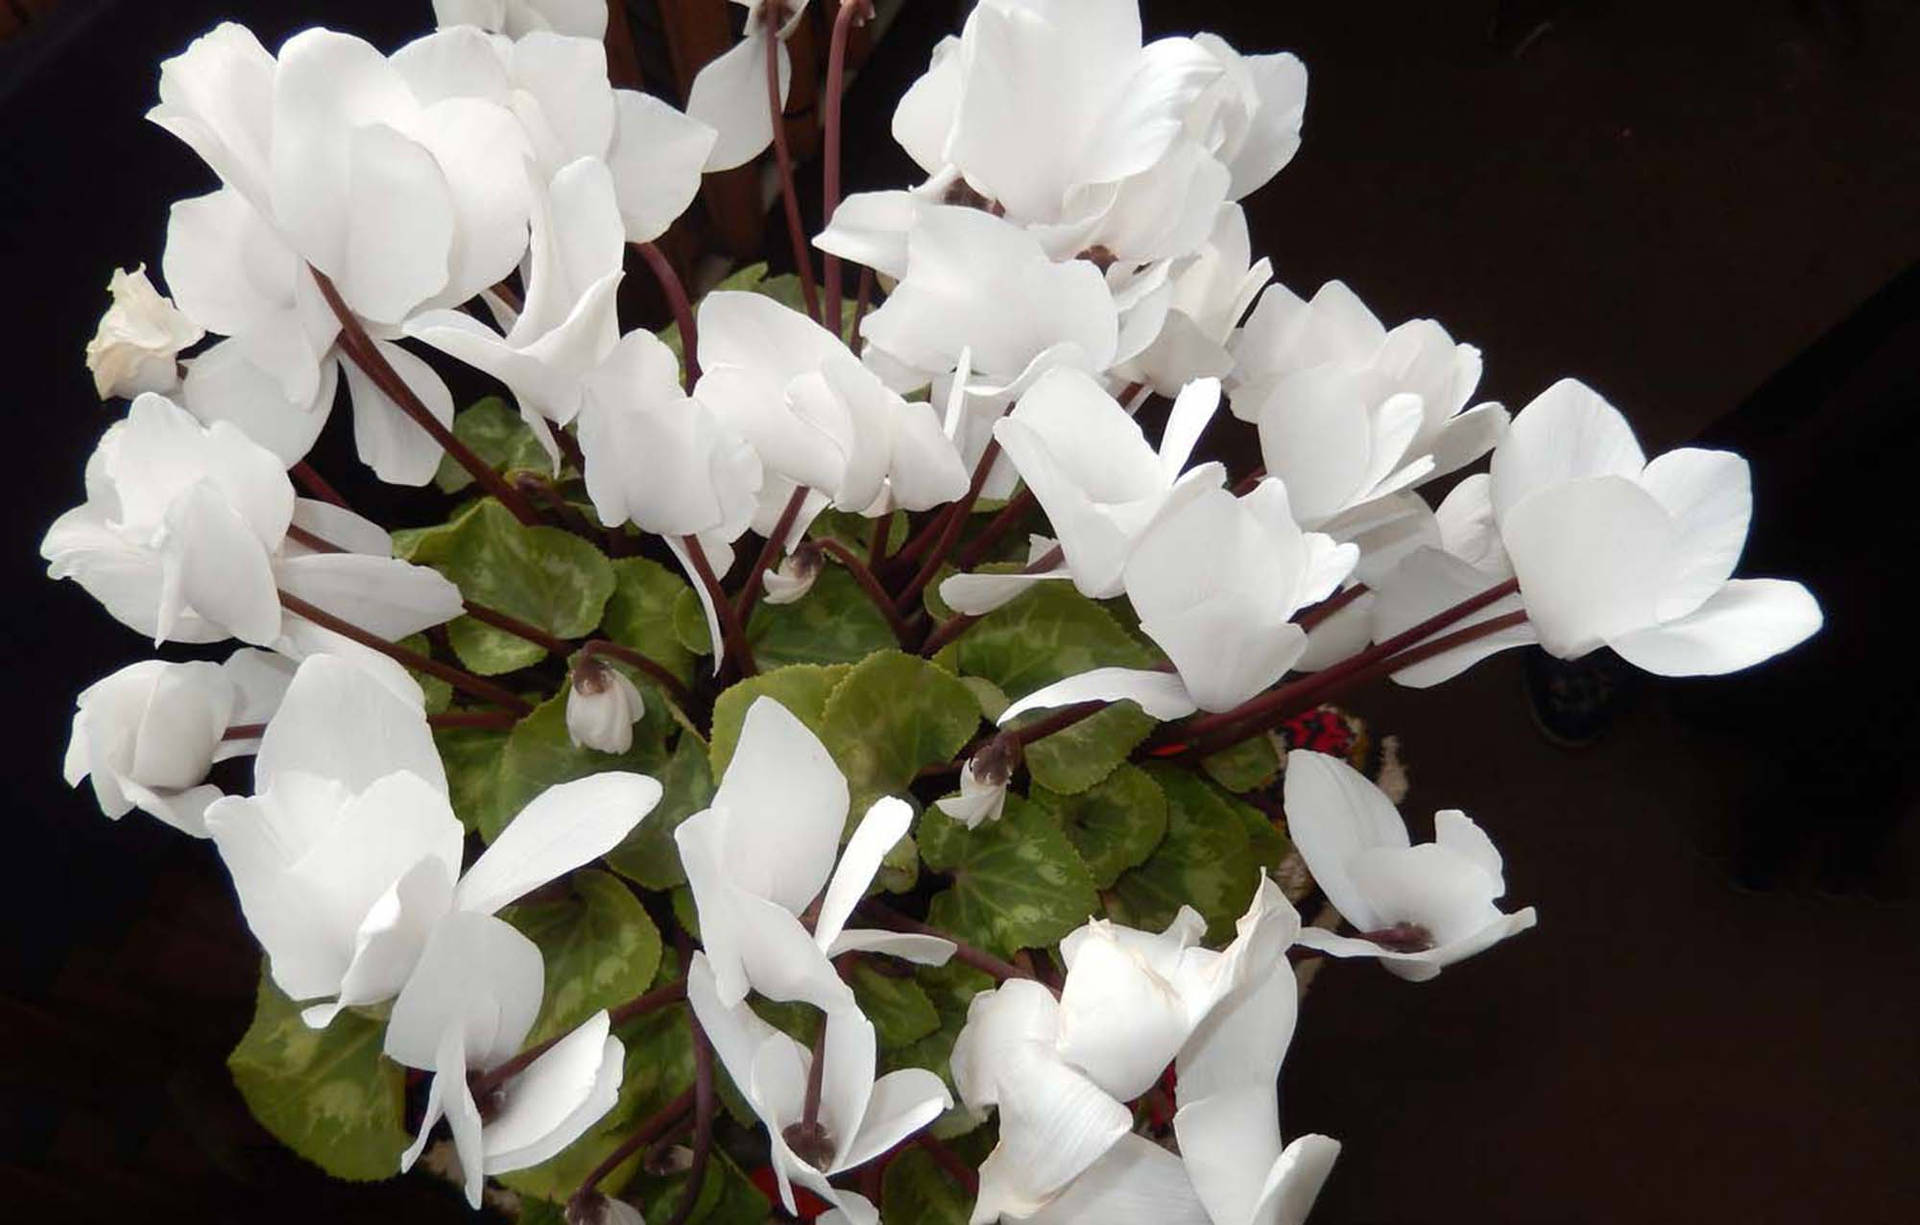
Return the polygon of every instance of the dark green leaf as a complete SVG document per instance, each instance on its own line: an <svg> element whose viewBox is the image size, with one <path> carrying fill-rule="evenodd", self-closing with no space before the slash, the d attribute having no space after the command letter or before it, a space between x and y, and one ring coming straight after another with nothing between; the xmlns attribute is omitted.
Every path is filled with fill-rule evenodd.
<svg viewBox="0 0 1920 1225"><path fill-rule="evenodd" d="M930 869L952 875L952 885L931 899L930 923L962 940L1007 955L1021 948L1050 946L1083 922L1099 908L1092 877L1058 824L1042 809L1010 794L1002 818L970 832L934 808L924 813L917 832L922 858Z"/></svg>
<svg viewBox="0 0 1920 1225"><path fill-rule="evenodd" d="M825 565L810 591L794 603L781 605L760 602L753 611L746 632L756 663L764 669L795 663L833 664L858 662L874 652L898 645L887 619L845 569L835 565Z"/></svg>
<svg viewBox="0 0 1920 1225"><path fill-rule="evenodd" d="M922 1150L911 1148L900 1153L887 1167L884 1175L881 1212L884 1219L917 1225L968 1225L974 1197L945 1173L931 1155Z"/></svg>
<svg viewBox="0 0 1920 1225"><path fill-rule="evenodd" d="M500 397L486 397L456 414L452 428L453 434L496 470L530 469L546 474L552 468L549 456L520 416ZM433 481L443 493L454 494L473 484L472 475L450 456L444 456Z"/></svg>
<svg viewBox="0 0 1920 1225"><path fill-rule="evenodd" d="M1280 762L1269 736L1262 734L1247 739L1229 748L1205 758L1200 765L1207 774L1228 791L1241 794L1258 789L1273 781L1280 769Z"/></svg>
<svg viewBox="0 0 1920 1225"><path fill-rule="evenodd" d="M400 1155L413 1139L403 1127L404 1071L381 1054L385 1025L350 1010L341 1012L325 1030L310 1029L301 1018L299 1007L280 992L262 968L253 1022L227 1060L232 1077L255 1118L280 1141L336 1178L357 1181L381 1180L397 1175Z"/></svg>
<svg viewBox="0 0 1920 1225"><path fill-rule="evenodd" d="M618 1005L646 991L660 963L662 947L659 933L639 901L620 880L604 872L588 870L574 872L569 879L574 897L512 906L502 916L538 945L545 960L545 991L539 1017L527 1041L535 1044L571 1031L595 1012Z"/></svg>
<svg viewBox="0 0 1920 1225"><path fill-rule="evenodd" d="M1167 799L1159 786L1142 769L1123 764L1102 781L1079 795L1059 795L1036 787L1031 798L1057 818L1087 866L1098 889L1110 888L1122 872L1147 860L1167 832Z"/></svg>
<svg viewBox="0 0 1920 1225"><path fill-rule="evenodd" d="M626 839L605 857L610 867L651 890L666 890L686 880L672 834L686 818L710 805L714 790L706 743L691 733L683 732L671 756L654 775L663 786L663 797L657 806Z"/></svg>
<svg viewBox="0 0 1920 1225"><path fill-rule="evenodd" d="M847 777L852 797L851 818L857 821L876 798L906 793L921 766L950 761L979 727L978 703L972 693L951 674L925 660L888 649L865 658L835 687L826 703L819 731L821 738Z"/></svg>
<svg viewBox="0 0 1920 1225"><path fill-rule="evenodd" d="M829 696L852 669L846 664L828 666L799 664L760 673L735 684L720 695L714 706L710 754L713 777L721 780L734 750L748 708L761 696L772 697L819 736Z"/></svg>
<svg viewBox="0 0 1920 1225"><path fill-rule="evenodd" d="M497 804L500 787L502 761L512 728L449 727L433 729L433 738L445 768L453 810L469 831L480 831L486 824L485 815Z"/></svg>
<svg viewBox="0 0 1920 1225"><path fill-rule="evenodd" d="M683 594L691 596L691 589L678 574L647 558L631 557L612 561L615 585L605 608L603 628L609 639L644 654L683 681L692 679L695 658L675 629L675 604Z"/></svg>
<svg viewBox="0 0 1920 1225"><path fill-rule="evenodd" d="M446 712L451 705L453 694L452 686L444 680L424 672L408 669L409 675L420 685L424 699L423 709L429 716ZM432 645L424 634L415 634L399 641L399 645L422 655L431 655Z"/></svg>
<svg viewBox="0 0 1920 1225"><path fill-rule="evenodd" d="M1199 776L1167 766L1151 766L1147 770L1164 791L1168 805L1168 830L1165 838L1146 863L1121 875L1109 896L1114 917L1135 927L1157 930L1169 923L1182 904L1190 905L1207 919L1209 939L1223 939L1231 934L1235 920L1243 913L1256 887L1259 869L1248 835L1248 826L1226 795Z"/></svg>
<svg viewBox="0 0 1920 1225"><path fill-rule="evenodd" d="M515 725L507 739L491 794L481 799L477 815L479 832L489 843L528 802L550 786L607 771L627 771L656 775L667 759L657 723L650 731L647 720L635 726L633 745L626 754L609 754L573 745L565 724L566 691L561 691ZM650 708L661 704L650 700Z"/></svg>
<svg viewBox="0 0 1920 1225"><path fill-rule="evenodd" d="M862 1011L875 1027L881 1048L889 1050L905 1047L930 1035L940 1028L941 1018L924 990L910 977L884 974L865 961L856 964L847 978Z"/></svg>
<svg viewBox="0 0 1920 1225"><path fill-rule="evenodd" d="M768 1220L772 1206L729 1156L717 1149L712 1152L694 1209L686 1219L686 1225L760 1225ZM683 1197L688 1175L681 1173L666 1178L642 1176L628 1195L639 1204L646 1221L663 1223L674 1219Z"/></svg>
<svg viewBox="0 0 1920 1225"><path fill-rule="evenodd" d="M672 614L672 627L684 650L695 656L704 656L713 654L712 632L708 624L698 594L689 586L676 596Z"/></svg>
<svg viewBox="0 0 1920 1225"><path fill-rule="evenodd" d="M408 543L412 561L434 567L459 586L464 597L563 638L582 638L597 627L615 584L611 564L596 548L572 533L549 527L524 525L496 501L480 500L448 523L417 536ZM455 651L467 667L483 675L497 675L534 664L549 654L543 647L465 616L449 624L448 633Z"/></svg>

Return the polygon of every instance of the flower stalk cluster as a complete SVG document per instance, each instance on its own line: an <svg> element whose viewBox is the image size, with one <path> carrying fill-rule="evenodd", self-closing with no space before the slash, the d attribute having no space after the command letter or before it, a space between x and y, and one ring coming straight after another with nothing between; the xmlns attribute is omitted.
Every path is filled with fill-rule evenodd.
<svg viewBox="0 0 1920 1225"><path fill-rule="evenodd" d="M869 0L841 0L827 42L822 233L805 233L784 116L805 0L749 0L741 41L701 70L682 109L609 79L607 6L570 0L435 0L438 28L391 54L322 28L268 51L243 27L222 24L163 65L153 119L207 162L219 189L172 205L159 287L123 271L87 357L102 398L132 400L86 463L84 502L49 527L44 558L155 647L241 642L223 661L140 659L80 692L65 770L114 819L136 809L210 843L265 954L259 1015L232 1062L248 1103L286 1143L343 1178L397 1175L443 1136L474 1207L492 1180L588 1221L761 1221L771 1209L853 1224L946 1211L975 1221L1287 1225L1304 1220L1340 1149L1322 1134L1282 1138L1277 1090L1309 956L1370 959L1414 982L1533 926L1533 908L1504 911L1505 865L1486 830L1446 808L1423 844L1356 761L1283 741L1290 719L1377 683L1430 686L1519 644L1571 659L1604 646L1656 675L1724 674L1784 652L1819 628L1819 607L1797 582L1733 578L1752 511L1745 461L1692 447L1648 459L1613 406L1569 378L1516 413L1476 400L1482 355L1426 318L1386 327L1339 281L1301 298L1254 258L1241 201L1291 160L1305 119L1306 70L1292 54L1244 54L1212 34L1145 40L1134 0L982 0L897 104L891 133L926 176L916 186L842 196L842 120L850 31L875 15ZM716 173L772 150L796 276L749 268L692 294L656 243ZM443 521L393 530L365 519L307 457L344 394L358 454L375 479L448 493ZM658 335L619 317L629 254L662 284L674 321ZM442 372L452 362L493 380L501 394L457 411ZM1204 441L1238 428L1258 463L1193 462ZM1296 907L1317 889L1339 922L1305 926ZM1488 460L1433 503L1422 486Z"/></svg>

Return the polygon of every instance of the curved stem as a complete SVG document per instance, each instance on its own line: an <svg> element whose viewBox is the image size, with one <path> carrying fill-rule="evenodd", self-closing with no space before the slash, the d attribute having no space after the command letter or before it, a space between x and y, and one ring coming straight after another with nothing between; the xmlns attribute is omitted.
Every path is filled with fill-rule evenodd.
<svg viewBox="0 0 1920 1225"><path fill-rule="evenodd" d="M607 655L633 666L669 692L683 708L690 704L692 695L686 685L662 665L636 650L606 639L595 639L587 642L582 649L582 654Z"/></svg>
<svg viewBox="0 0 1920 1225"><path fill-rule="evenodd" d="M769 20L766 32L766 76L772 124L772 137L786 217L797 273L801 281L807 315L824 324L799 205L792 160L785 128L784 109L778 82L778 60L781 44L777 27Z"/></svg>
<svg viewBox="0 0 1920 1225"><path fill-rule="evenodd" d="M683 388L691 392L701 373L698 361L698 341L696 321L687 290L670 261L654 242L631 243L646 262L665 294L679 330L683 356Z"/></svg>
<svg viewBox="0 0 1920 1225"><path fill-rule="evenodd" d="M344 497L307 462L302 460L289 467L289 475L314 497L343 509L351 509Z"/></svg>
<svg viewBox="0 0 1920 1225"><path fill-rule="evenodd" d="M738 602L738 617L743 626L751 615L763 587L765 572L775 567L785 547L785 543L810 491L804 486L797 486L784 507L747 577Z"/></svg>
<svg viewBox="0 0 1920 1225"><path fill-rule="evenodd" d="M744 631L743 624L732 601L728 600L696 536L688 535L680 539L687 553L696 576L706 589L714 606L726 652L734 659L742 677L757 674L757 667Z"/></svg>
<svg viewBox="0 0 1920 1225"><path fill-rule="evenodd" d="M278 595L285 610L379 652L408 667L434 676L473 696L501 706L521 717L531 712L532 706L503 687L373 634L283 590Z"/></svg>
<svg viewBox="0 0 1920 1225"><path fill-rule="evenodd" d="M640 1150L676 1124L693 1106L695 1090L689 1088L669 1102L645 1121L586 1176L572 1198L577 1201L593 1193L599 1183Z"/></svg>
<svg viewBox="0 0 1920 1225"><path fill-rule="evenodd" d="M1336 613L1347 607L1370 590L1365 583L1356 583L1305 610L1296 617L1296 622L1303 631L1311 631Z"/></svg>
<svg viewBox="0 0 1920 1225"><path fill-rule="evenodd" d="M824 103L823 196L823 225L830 225L839 203L842 165L842 107L845 82L847 46L855 19L864 20L871 16L870 0L842 0L834 21L830 44ZM837 335L841 334L842 269L837 256L827 251L823 263L827 312L821 321Z"/></svg>
<svg viewBox="0 0 1920 1225"><path fill-rule="evenodd" d="M688 1016L693 1042L694 1066L694 1123L692 1157L681 1201L668 1225L686 1225L699 1201L712 1149L716 1099L714 1076L714 1052L710 1041L696 1015L689 1008ZM692 945L684 931L675 936L682 964L690 963Z"/></svg>
<svg viewBox="0 0 1920 1225"><path fill-rule="evenodd" d="M686 994L686 980L682 978L653 989L609 1011L610 1026L617 1027L636 1017L683 1000ZM519 1074L568 1034L561 1034L523 1050L507 1061L474 1078L475 1092L490 1089Z"/></svg>
<svg viewBox="0 0 1920 1225"><path fill-rule="evenodd" d="M884 615L898 642L904 647L909 646L912 635L910 627L895 607L892 599L869 568L853 551L837 540L824 538L817 541L820 549L841 561L871 601Z"/></svg>
<svg viewBox="0 0 1920 1225"><path fill-rule="evenodd" d="M460 464L484 490L493 495L523 523L532 525L540 519L523 497L488 464L435 417L381 353L326 274L309 267L322 296L340 324L339 347L363 370L374 385Z"/></svg>
<svg viewBox="0 0 1920 1225"><path fill-rule="evenodd" d="M963 549L956 560L956 566L963 571L973 569L1002 537L1019 523L1036 505L1037 501L1030 489L1023 487L994 516L980 534Z"/></svg>
<svg viewBox="0 0 1920 1225"><path fill-rule="evenodd" d="M1013 964L956 939L949 934L899 913L876 901L869 900L861 903L859 909L874 921L892 930L932 936L949 941L956 946L955 959L1000 981L1015 978L1030 978L1034 977Z"/></svg>
<svg viewBox="0 0 1920 1225"><path fill-rule="evenodd" d="M984 449L965 494L950 507L944 522L936 520L937 535L923 565L898 598L896 605L904 614L940 569L978 499L1000 451L998 440L990 440Z"/></svg>

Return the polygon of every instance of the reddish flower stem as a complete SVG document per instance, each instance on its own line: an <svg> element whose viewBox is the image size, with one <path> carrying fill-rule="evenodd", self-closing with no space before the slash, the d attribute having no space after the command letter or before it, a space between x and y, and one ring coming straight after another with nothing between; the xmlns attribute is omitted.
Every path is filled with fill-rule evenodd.
<svg viewBox="0 0 1920 1225"><path fill-rule="evenodd" d="M954 958L1001 981L1014 978L1030 978L1034 977L1011 963L956 939L951 935L895 911L876 901L869 900L861 903L860 908L870 919L891 930L934 936L954 943L956 947Z"/></svg>
<svg viewBox="0 0 1920 1225"><path fill-rule="evenodd" d="M775 567L785 548L785 543L809 493L806 486L798 486L793 492L768 536L746 580L738 602L738 617L743 626L750 616L763 589L765 572Z"/></svg>
<svg viewBox="0 0 1920 1225"><path fill-rule="evenodd" d="M1321 602L1306 609L1296 617L1296 622L1303 631L1311 631L1335 614L1348 606L1369 590L1365 584L1357 583L1352 586L1337 592Z"/></svg>
<svg viewBox="0 0 1920 1225"><path fill-rule="evenodd" d="M484 490L496 497L523 523L536 524L539 518L527 501L486 462L434 416L400 375L382 355L329 278L317 269L310 269L318 288L340 325L339 347L365 372L373 384L458 462Z"/></svg>
<svg viewBox="0 0 1920 1225"><path fill-rule="evenodd" d="M856 20L864 21L872 16L870 0L842 0L834 21L830 44L824 103L823 198L823 224L830 224L840 201L842 158L842 107L845 84L847 48L851 30ZM841 333L842 269L837 256L828 251L824 254L823 277L825 284L826 310L821 322L837 335Z"/></svg>
<svg viewBox="0 0 1920 1225"><path fill-rule="evenodd" d="M283 590L278 595L285 610L379 652L410 668L432 675L477 698L503 707L519 716L531 713L532 706L503 687L373 634Z"/></svg>
<svg viewBox="0 0 1920 1225"><path fill-rule="evenodd" d="M712 1150L716 1100L714 1073L714 1053L710 1040L690 1007L687 1014L693 1038L695 1103L692 1156L681 1201L667 1225L687 1225L699 1200ZM675 934L682 965L690 964L692 951L691 942L684 931Z"/></svg>
<svg viewBox="0 0 1920 1225"><path fill-rule="evenodd" d="M913 1143L927 1152L946 1174L956 1182L971 1196L978 1196L979 1184L977 1172L946 1145L931 1135L923 1131L913 1136Z"/></svg>
<svg viewBox="0 0 1920 1225"><path fill-rule="evenodd" d="M786 218L797 273L800 278L807 314L825 326L829 326L823 317L801 216L791 154L788 144L778 78L778 60L780 40L776 23L768 19L766 43L766 76L772 124L772 138ZM769 5L762 13L763 18L772 17L775 6Z"/></svg>
<svg viewBox="0 0 1920 1225"><path fill-rule="evenodd" d="M594 1192L600 1182L644 1147L678 1123L693 1106L695 1091L690 1087L647 1119L584 1178L571 1201L581 1201ZM573 1213L568 1212L569 1219L578 1219Z"/></svg>
<svg viewBox="0 0 1920 1225"><path fill-rule="evenodd" d="M732 658L742 677L757 674L757 666L743 628L743 622L732 601L728 599L696 536L689 535L681 538L682 545L686 549L697 578L706 589L713 603L721 631L724 649Z"/></svg>
<svg viewBox="0 0 1920 1225"><path fill-rule="evenodd" d="M698 341L696 321L687 290L670 261L654 242L630 244L639 252L660 285L676 321L682 345L684 390L691 392L701 373L698 361ZM776 130L780 127L776 115Z"/></svg>
<svg viewBox="0 0 1920 1225"><path fill-rule="evenodd" d="M292 465L289 469L290 476L314 497L343 509L351 509L345 498L308 463L303 460Z"/></svg>
<svg viewBox="0 0 1920 1225"><path fill-rule="evenodd" d="M964 571L976 567L996 543L1025 518L1038 501L1030 490L1024 487L1014 494L974 540L970 541L957 557L956 567Z"/></svg>
<svg viewBox="0 0 1920 1225"><path fill-rule="evenodd" d="M817 540L820 549L840 560L871 601L884 615L897 640L903 648L911 645L912 631L897 609L888 593L865 563L850 549L839 541L829 538Z"/></svg>
<svg viewBox="0 0 1920 1225"><path fill-rule="evenodd" d="M646 992L609 1011L610 1025L615 1028L636 1017L683 1000L686 994L686 981L683 977ZM477 1093L490 1089L519 1074L567 1035L553 1037L517 1053L514 1057L492 1069L473 1078L473 1088Z"/></svg>
<svg viewBox="0 0 1920 1225"><path fill-rule="evenodd" d="M949 508L943 520L937 520L929 528L929 533L937 531L924 563L897 599L896 606L903 614L913 607L913 603L940 569L979 497L1000 450L997 440L992 440L985 448L965 494Z"/></svg>

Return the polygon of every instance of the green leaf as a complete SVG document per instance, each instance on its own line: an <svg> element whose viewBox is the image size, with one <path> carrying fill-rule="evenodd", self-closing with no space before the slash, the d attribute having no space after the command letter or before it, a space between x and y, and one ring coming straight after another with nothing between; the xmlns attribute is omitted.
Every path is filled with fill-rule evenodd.
<svg viewBox="0 0 1920 1225"><path fill-rule="evenodd" d="M850 818L857 821L880 796L907 792L921 766L950 761L979 728L978 704L972 693L951 674L925 660L888 649L870 656L852 668L826 701L819 736L847 777L852 797Z"/></svg>
<svg viewBox="0 0 1920 1225"><path fill-rule="evenodd" d="M772 1210L772 1204L753 1184L730 1157L716 1147L712 1152L693 1212L686 1218L686 1225L764 1225ZM643 1176L630 1192L630 1198L638 1202L646 1221L665 1222L675 1219L689 1175L684 1172L663 1178Z"/></svg>
<svg viewBox="0 0 1920 1225"><path fill-rule="evenodd" d="M429 715L441 714L449 709L453 696L452 685L438 677L409 668L407 673L420 685L424 698L424 711ZM431 655L432 644L424 634L415 634L399 641L398 645L422 655Z"/></svg>
<svg viewBox="0 0 1920 1225"><path fill-rule="evenodd" d="M931 1155L921 1149L910 1148L901 1152L888 1164L884 1175L881 1212L883 1219L921 1225L968 1225L974 1197L945 1173Z"/></svg>
<svg viewBox="0 0 1920 1225"><path fill-rule="evenodd" d="M710 805L715 788L709 766L707 744L695 735L683 732L670 758L653 774L664 788L661 802L606 858L609 867L647 888L664 891L686 881L673 836L681 822Z"/></svg>
<svg viewBox="0 0 1920 1225"><path fill-rule="evenodd" d="M997 722L1000 715L1011 703L1007 695L992 682L980 677L963 676L959 678L974 695L981 708L982 715L989 721Z"/></svg>
<svg viewBox="0 0 1920 1225"><path fill-rule="evenodd" d="M496 470L531 469L545 473L550 471L550 459L538 440L517 413L501 397L487 397L462 410L455 417L451 432ZM454 494L473 484L472 475L449 455L443 457L433 482L443 493Z"/></svg>
<svg viewBox="0 0 1920 1225"><path fill-rule="evenodd" d="M541 1010L527 1042L538 1043L570 1031L600 1009L614 1007L644 992L660 966L662 947L659 933L637 898L618 878L598 870L575 871L568 880L575 896L556 901L528 903L510 907L502 916L540 947L545 963L545 990Z"/></svg>
<svg viewBox="0 0 1920 1225"><path fill-rule="evenodd" d="M411 561L432 566L460 587L464 597L563 638L580 638L595 630L616 582L610 562L592 545L565 530L523 524L491 498L475 503L446 524L421 534L410 543ZM449 624L448 634L456 653L467 667L483 675L496 675L522 668L548 657L547 649L464 616Z"/></svg>
<svg viewBox="0 0 1920 1225"><path fill-rule="evenodd" d="M498 772L490 793L480 799L476 816L480 835L490 843L524 806L548 787L606 771L628 771L656 775L667 757L656 724L650 729L648 719L635 726L633 744L627 753L615 755L573 745L565 724L566 689L561 690L514 726L499 757ZM649 701L649 720L653 719L658 702Z"/></svg>
<svg viewBox="0 0 1920 1225"><path fill-rule="evenodd" d="M940 1028L941 1018L925 991L909 976L883 974L869 962L860 961L847 977L861 1010L874 1025L881 1049L896 1049L905 1047L932 1034Z"/></svg>
<svg viewBox="0 0 1920 1225"><path fill-rule="evenodd" d="M230 1073L254 1117L280 1141L336 1178L357 1181L383 1180L397 1175L399 1158L412 1139L403 1126L404 1072L381 1054L385 1025L350 1010L341 1012L325 1030L310 1029L299 1016L299 1007L276 988L263 966L252 1023L228 1058Z"/></svg>
<svg viewBox="0 0 1920 1225"><path fill-rule="evenodd" d="M1002 818L970 832L934 808L924 813L917 832L922 858L930 869L952 875L952 886L932 897L929 923L965 941L1007 955L1021 948L1052 945L1100 908L1091 876L1059 825L1042 809L1010 794Z"/></svg>
<svg viewBox="0 0 1920 1225"><path fill-rule="evenodd" d="M914 977L939 1019L938 1028L909 1045L881 1051L880 1064L883 1071L892 1071L904 1067L918 1067L933 1070L953 1089L950 1063L953 1046L966 1022L973 998L996 985L991 977L954 959L943 966L917 966ZM930 1126L934 1133L944 1139L963 1134L977 1126L980 1120L960 1102L955 1092L956 1104Z"/></svg>
<svg viewBox="0 0 1920 1225"><path fill-rule="evenodd" d="M1235 793L1247 793L1271 783L1279 773L1280 763L1270 737L1263 734L1246 739L1229 748L1205 758L1201 763L1203 770L1226 790Z"/></svg>
<svg viewBox="0 0 1920 1225"><path fill-rule="evenodd" d="M1151 666L1155 657L1105 609L1064 583L1041 583L983 618L947 648L959 673L986 679L1011 698L1019 698L1067 677L1105 666L1140 668ZM1108 775L1156 725L1132 703L1120 703L1026 747L1026 764L1036 783L1062 795L1084 791ZM1012 725L1017 727L1048 717L1048 712L1035 712Z"/></svg>
<svg viewBox="0 0 1920 1225"><path fill-rule="evenodd" d="M680 596L693 594L687 583L676 573L647 558L631 557L611 561L615 584L604 611L603 630L611 640L650 658L684 682L692 680L694 656L675 629L675 606Z"/></svg>
<svg viewBox="0 0 1920 1225"><path fill-rule="evenodd" d="M826 509L816 516L807 533L811 539L835 539L854 551L864 559L870 549L875 520L854 512ZM897 511L892 514L888 529L887 551L897 551L907 540L911 528L907 512Z"/></svg>
<svg viewBox="0 0 1920 1225"><path fill-rule="evenodd" d="M793 604L775 605L761 601L755 608L745 631L756 662L763 669L798 663L832 664L856 663L875 652L898 645L885 615L876 607L849 572L839 566L825 565L809 592Z"/></svg>
<svg viewBox="0 0 1920 1225"><path fill-rule="evenodd" d="M500 788L501 764L512 728L445 727L433 729L432 735L446 771L451 803L456 814L469 831L479 831L483 826L483 816L494 805Z"/></svg>
<svg viewBox="0 0 1920 1225"><path fill-rule="evenodd" d="M721 779L732 756L748 708L760 696L771 696L819 736L829 695L852 669L846 664L828 666L799 664L759 673L730 687L716 699L713 715L710 756L714 779Z"/></svg>
<svg viewBox="0 0 1920 1225"><path fill-rule="evenodd" d="M1035 787L1031 799L1053 813L1086 864L1098 889L1110 888L1122 872L1145 861L1167 834L1167 798L1153 778L1133 765L1122 765L1099 783L1079 795L1060 795Z"/></svg>
<svg viewBox="0 0 1920 1225"><path fill-rule="evenodd" d="M625 1049L621 1089L615 1106L582 1137L550 1160L532 1167L499 1175L498 1180L520 1193L562 1203L578 1189L587 1174L611 1153L641 1123L686 1090L693 1082L693 1053L689 1008L683 1003L656 1009L615 1029ZM599 1184L603 1193L618 1194L633 1178L640 1154L635 1154ZM679 976L678 964L668 959L649 988Z"/></svg>
<svg viewBox="0 0 1920 1225"><path fill-rule="evenodd" d="M1182 904L1192 905L1207 920L1209 939L1226 938L1253 895L1259 871L1245 821L1228 798L1201 777L1170 767L1153 765L1147 771L1162 788L1168 803L1168 834L1146 863L1121 875L1109 896L1114 917L1132 926L1157 930L1169 923Z"/></svg>
<svg viewBox="0 0 1920 1225"><path fill-rule="evenodd" d="M672 616L673 629L684 650L695 656L704 656L713 654L712 632L708 625L698 594L689 586L675 598Z"/></svg>

